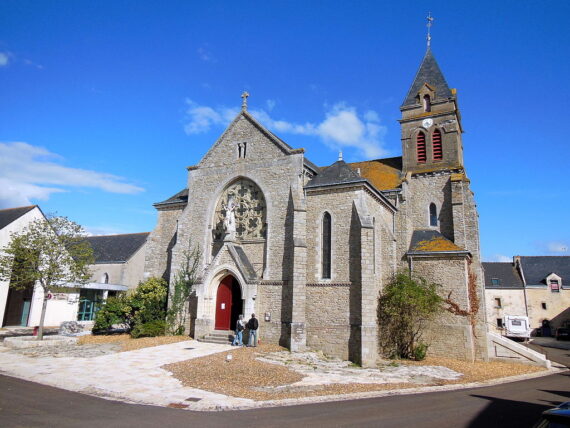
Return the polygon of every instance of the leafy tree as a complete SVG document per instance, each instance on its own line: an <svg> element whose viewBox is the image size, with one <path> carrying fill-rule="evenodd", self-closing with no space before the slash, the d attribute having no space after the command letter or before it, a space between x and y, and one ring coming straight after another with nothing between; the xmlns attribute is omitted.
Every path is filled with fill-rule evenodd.
<svg viewBox="0 0 570 428"><path fill-rule="evenodd" d="M438 284L428 282L427 280L418 276L412 276L408 273L400 272L393 279L384 289L379 299L378 316L380 331L380 344L385 354L392 358L424 359L428 345L421 341L422 334L427 322L442 311L442 299L437 292Z"/></svg>
<svg viewBox="0 0 570 428"><path fill-rule="evenodd" d="M201 254L199 247L193 247L190 245L191 250L184 251L184 261L181 268L176 272L171 287L170 300L166 318L167 326L167 333L174 335L183 335L188 314L188 302L194 286L197 282L198 271Z"/></svg>
<svg viewBox="0 0 570 428"><path fill-rule="evenodd" d="M82 227L65 217L51 217L46 220L42 219L37 219L31 222L21 232L13 233L9 243L0 255L0 279L10 282L10 288L21 289L31 286L41 286L44 294L37 340L42 340L45 315L47 306L48 294L59 288L65 288L85 284L90 278L89 266L93 261L93 252L91 247L85 239L85 234Z"/></svg>

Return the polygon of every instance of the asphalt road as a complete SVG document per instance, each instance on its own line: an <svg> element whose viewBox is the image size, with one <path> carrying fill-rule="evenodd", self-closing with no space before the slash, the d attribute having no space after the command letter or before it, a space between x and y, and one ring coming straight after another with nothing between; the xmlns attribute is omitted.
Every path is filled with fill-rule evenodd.
<svg viewBox="0 0 570 428"><path fill-rule="evenodd" d="M255 410L224 412L192 412L184 410L135 405L101 399L3 376L0 376L0 427L7 427L175 427L185 426L210 427L436 427L530 427L538 418L541 412L561 402L570 400L570 371L540 378L488 387L465 390L369 399ZM570 350L556 350L551 352L559 362L570 360Z"/></svg>

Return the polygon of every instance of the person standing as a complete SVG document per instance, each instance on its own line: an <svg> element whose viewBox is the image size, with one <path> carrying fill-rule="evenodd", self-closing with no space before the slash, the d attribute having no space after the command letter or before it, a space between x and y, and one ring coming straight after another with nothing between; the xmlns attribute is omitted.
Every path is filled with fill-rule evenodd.
<svg viewBox="0 0 570 428"><path fill-rule="evenodd" d="M257 337L257 332L259 325L258 321L255 317L255 314L252 314L250 319L247 324L247 327L249 331L249 342L248 346L252 347L250 346L256 347L257 345L258 338Z"/></svg>
<svg viewBox="0 0 570 428"><path fill-rule="evenodd" d="M238 319L236 323L235 334L234 339L232 343L232 346L243 346L243 329L244 331L246 325L242 315L240 314Z"/></svg>

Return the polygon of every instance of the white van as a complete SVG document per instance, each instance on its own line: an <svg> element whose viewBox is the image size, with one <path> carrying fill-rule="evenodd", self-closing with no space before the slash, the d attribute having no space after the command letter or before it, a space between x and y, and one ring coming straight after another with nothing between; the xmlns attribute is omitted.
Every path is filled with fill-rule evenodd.
<svg viewBox="0 0 570 428"><path fill-rule="evenodd" d="M525 316L514 316L506 315L504 318L504 327L505 331L504 334L506 337L521 338L529 339L531 331L529 322L529 318Z"/></svg>

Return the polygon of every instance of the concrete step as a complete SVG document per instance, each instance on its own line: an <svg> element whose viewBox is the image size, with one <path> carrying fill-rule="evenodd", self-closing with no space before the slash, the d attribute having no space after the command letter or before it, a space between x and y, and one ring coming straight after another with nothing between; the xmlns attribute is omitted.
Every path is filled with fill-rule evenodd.
<svg viewBox="0 0 570 428"><path fill-rule="evenodd" d="M214 331L201 338L197 340L201 342L211 343L226 344L231 343L233 336L233 331Z"/></svg>

